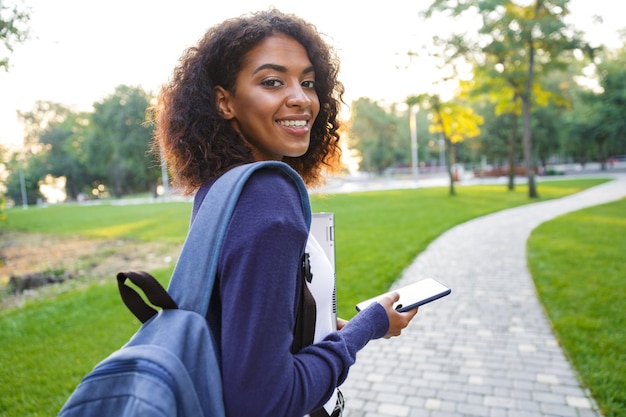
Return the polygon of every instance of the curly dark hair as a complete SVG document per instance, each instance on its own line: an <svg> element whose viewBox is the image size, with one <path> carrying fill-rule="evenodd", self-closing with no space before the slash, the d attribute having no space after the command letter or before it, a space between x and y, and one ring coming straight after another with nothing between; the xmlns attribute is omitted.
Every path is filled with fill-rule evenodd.
<svg viewBox="0 0 626 417"><path fill-rule="evenodd" d="M264 11L227 20L209 29L196 46L187 49L183 54L168 83L162 87L154 113L156 125L153 147L155 153L162 151L177 185L182 186L185 192L191 193L205 182L218 176L234 166L253 161L252 152L239 135L223 117L218 113L214 91L214 86L220 86L229 91L233 91L236 79L248 52L267 37L277 33L285 34L300 43L307 52L316 74L315 88L320 104L320 111L312 127L310 145L306 153L299 157L285 157L284 161L296 170L309 186L322 182L322 170L336 171L341 152L339 144L339 114L344 88L338 80L339 64L333 50L321 37L315 27L297 16L286 14L274 9Z"/></svg>

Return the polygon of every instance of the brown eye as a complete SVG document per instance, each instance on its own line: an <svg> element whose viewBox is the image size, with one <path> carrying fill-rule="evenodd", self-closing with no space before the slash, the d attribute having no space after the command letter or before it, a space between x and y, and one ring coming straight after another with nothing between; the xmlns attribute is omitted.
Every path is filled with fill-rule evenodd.
<svg viewBox="0 0 626 417"><path fill-rule="evenodd" d="M268 80L263 80L261 84L265 86L272 87L279 87L283 85L282 81L281 81L277 79L266 79Z"/></svg>

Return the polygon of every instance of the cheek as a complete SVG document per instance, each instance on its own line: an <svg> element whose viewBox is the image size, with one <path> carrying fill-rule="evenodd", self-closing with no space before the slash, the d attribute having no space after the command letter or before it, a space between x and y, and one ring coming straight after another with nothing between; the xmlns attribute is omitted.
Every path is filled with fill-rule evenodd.
<svg viewBox="0 0 626 417"><path fill-rule="evenodd" d="M320 106L319 101L316 106L313 107L313 114L315 122L317 122L318 116L319 118L320 110Z"/></svg>
<svg viewBox="0 0 626 417"><path fill-rule="evenodd" d="M311 104L312 112L314 117L317 118L318 115L321 107L319 99L317 95L311 97L312 106Z"/></svg>
<svg viewBox="0 0 626 417"><path fill-rule="evenodd" d="M251 114L254 113L265 118L271 118L273 121L273 116L277 110L281 107L282 101L277 99L271 95L257 94L259 95L251 95L247 101L245 105L247 110L245 110Z"/></svg>

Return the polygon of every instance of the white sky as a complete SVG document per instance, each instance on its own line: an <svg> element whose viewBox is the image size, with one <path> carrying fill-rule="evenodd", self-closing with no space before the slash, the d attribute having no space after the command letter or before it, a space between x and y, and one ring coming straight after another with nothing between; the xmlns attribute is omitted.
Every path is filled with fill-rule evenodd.
<svg viewBox="0 0 626 417"><path fill-rule="evenodd" d="M89 0L24 0L33 9L30 24L33 38L25 44L19 45L11 57L9 73L0 71L0 142L7 144L22 143L22 130L16 116L16 110L30 111L37 100L58 102L78 109L91 110L91 105L108 95L120 84L139 85L148 91L156 92L159 85L167 80L183 49L194 44L207 28L224 19L252 11L261 10L273 5L285 12L295 13L316 25L338 51L341 62L341 79L346 88L346 103L363 96L388 102L402 102L409 95L428 91L437 77L427 62L414 63L408 68L407 51L417 49L435 35L442 35L459 23L443 21L426 24L419 19L418 12L429 0L387 0L376 4L346 0L318 0L310 3L291 0L227 0L218 2L205 0ZM571 0L572 21L576 27L587 32L593 43L617 47L617 30L625 26L619 19L614 0ZM600 15L605 20L602 25L592 25L594 15Z"/></svg>

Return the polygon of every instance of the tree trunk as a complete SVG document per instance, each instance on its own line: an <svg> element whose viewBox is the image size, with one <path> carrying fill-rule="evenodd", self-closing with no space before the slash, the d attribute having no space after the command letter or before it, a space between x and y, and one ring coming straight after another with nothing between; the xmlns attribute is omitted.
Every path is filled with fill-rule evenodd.
<svg viewBox="0 0 626 417"><path fill-rule="evenodd" d="M517 132L517 114L511 112L511 128L509 140L509 145L508 162L509 166L508 179L508 190L513 191L515 188L515 174L516 160L515 156L516 152Z"/></svg>
<svg viewBox="0 0 626 417"><path fill-rule="evenodd" d="M529 101L526 97L523 102L524 130L523 142L524 148L525 165L528 184L528 196L531 198L537 198L538 194L536 188L535 181L533 157L532 146L532 140L530 124L530 105Z"/></svg>
<svg viewBox="0 0 626 417"><path fill-rule="evenodd" d="M444 139L446 156L446 162L449 179L450 183L449 190L449 195L454 197L455 193L454 180L454 176L452 170L453 161L452 144L450 140L444 135Z"/></svg>
<svg viewBox="0 0 626 417"><path fill-rule="evenodd" d="M524 127L523 142L525 162L526 172L528 183L528 194L530 198L538 198L535 182L532 143L532 138L530 116L530 106L533 82L535 50L533 34L529 32L528 46L529 50L528 74L526 81L525 90L521 97L523 108L523 123ZM542 6L542 2L537 0L536 7L536 15L538 15L539 10Z"/></svg>
<svg viewBox="0 0 626 417"><path fill-rule="evenodd" d="M601 170L604 171L607 169L608 152L607 151L607 140L606 136L603 136L599 142L601 165Z"/></svg>

